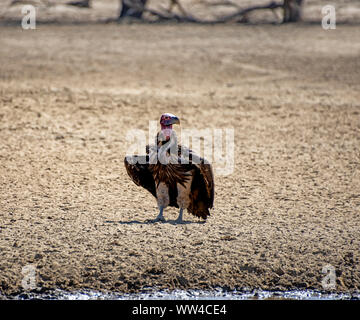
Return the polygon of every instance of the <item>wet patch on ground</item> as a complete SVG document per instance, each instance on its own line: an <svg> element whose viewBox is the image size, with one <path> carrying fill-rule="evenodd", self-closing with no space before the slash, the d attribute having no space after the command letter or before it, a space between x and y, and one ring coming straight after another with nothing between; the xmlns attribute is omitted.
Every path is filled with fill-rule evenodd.
<svg viewBox="0 0 360 320"><path fill-rule="evenodd" d="M7 297L0 295L0 299L23 300L35 299L46 300L205 300L269 300L267 299L282 300L360 300L360 292L352 293L333 293L310 290L286 291L245 290L241 291L236 290L232 291L225 291L220 288L212 291L196 290L168 290L154 291L150 290L135 294L130 293L103 292L91 290L83 290L71 292L57 289L43 294L29 292Z"/></svg>

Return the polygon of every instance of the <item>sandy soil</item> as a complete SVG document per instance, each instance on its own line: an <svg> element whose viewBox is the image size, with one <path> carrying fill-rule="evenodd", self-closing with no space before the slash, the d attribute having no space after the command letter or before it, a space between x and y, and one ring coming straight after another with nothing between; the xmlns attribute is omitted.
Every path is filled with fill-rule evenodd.
<svg viewBox="0 0 360 320"><path fill-rule="evenodd" d="M6 295L22 291L23 267L30 264L36 267L36 284L40 291L55 288L70 290L85 288L131 292L150 286L162 288L210 288L215 285L230 288L294 289L303 288L322 289L323 267L329 264L336 268L336 291L360 291L360 152L360 48L358 27L342 26L332 31L324 31L318 26L245 26L139 25L111 25L40 26L34 31L23 31L19 28L0 27L0 292ZM156 202L149 193L134 185L127 175L123 163L127 148L125 137L129 129L148 129L148 120L157 120L162 112L172 112L181 118L182 128L235 128L235 165L233 174L226 176L216 175L215 208L206 224L185 213L186 225L143 223L157 215ZM178 211L170 209L165 214L166 219L175 220Z"/></svg>

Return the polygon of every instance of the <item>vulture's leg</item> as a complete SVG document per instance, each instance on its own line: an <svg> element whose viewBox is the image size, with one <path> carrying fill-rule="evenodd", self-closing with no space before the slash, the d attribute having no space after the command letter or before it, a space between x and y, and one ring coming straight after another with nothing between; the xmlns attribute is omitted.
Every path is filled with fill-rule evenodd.
<svg viewBox="0 0 360 320"><path fill-rule="evenodd" d="M169 196L168 188L166 184L162 182L160 182L156 190L157 197L157 201L158 207L160 211L158 215L153 222L161 221L165 221L165 220L163 216L163 210L168 206L170 201Z"/></svg>
<svg viewBox="0 0 360 320"><path fill-rule="evenodd" d="M164 207L161 206L159 209L160 209L160 211L158 215L153 221L153 222L164 221L165 221L164 216L163 218L163 213Z"/></svg>
<svg viewBox="0 0 360 320"><path fill-rule="evenodd" d="M177 203L178 204L180 209L178 218L174 222L178 224L184 223L183 218L183 210L188 208L190 204L190 194L191 190L192 176L189 176L189 177L184 186L180 184L177 185L178 192Z"/></svg>
<svg viewBox="0 0 360 320"><path fill-rule="evenodd" d="M176 224L180 224L184 223L183 218L183 208L180 208L179 215L177 219L175 221Z"/></svg>

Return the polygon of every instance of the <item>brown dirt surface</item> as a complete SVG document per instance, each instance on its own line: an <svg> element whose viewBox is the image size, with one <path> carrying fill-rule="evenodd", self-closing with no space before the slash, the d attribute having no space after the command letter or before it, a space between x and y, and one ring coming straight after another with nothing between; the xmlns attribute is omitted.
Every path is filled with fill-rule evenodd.
<svg viewBox="0 0 360 320"><path fill-rule="evenodd" d="M62 26L49 25L26 31L18 27L0 27L0 293L9 294L22 291L22 267L29 264L36 266L36 285L43 290L58 288L69 290L88 288L98 290L137 291L145 287L170 288L210 288L214 286L229 288L296 289L303 288L322 289L323 267L331 264L336 270L336 291L347 292L360 290L360 152L360 42L360 29L356 26L340 26L335 30L325 31L318 25L261 26L123 25L102 25ZM188 224L143 223L157 215L156 201L150 194L135 185L126 174L123 161L128 146L125 137L129 129L148 130L148 120L158 120L162 112L170 112L180 116L182 128L235 128L235 164L233 173L226 176L215 174L215 206L207 223L202 223L187 213L184 217ZM167 209L165 219L174 220L178 210Z"/></svg>

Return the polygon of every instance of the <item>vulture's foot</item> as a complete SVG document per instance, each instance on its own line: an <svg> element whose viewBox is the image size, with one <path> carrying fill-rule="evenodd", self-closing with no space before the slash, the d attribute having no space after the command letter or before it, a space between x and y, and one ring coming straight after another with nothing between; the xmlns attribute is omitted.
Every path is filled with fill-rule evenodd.
<svg viewBox="0 0 360 320"><path fill-rule="evenodd" d="M183 220L183 208L180 208L179 216L178 217L174 222L174 224L184 224L185 222Z"/></svg>
<svg viewBox="0 0 360 320"><path fill-rule="evenodd" d="M160 217L158 217L152 220L149 220L154 223L159 222L165 222L165 218L162 216Z"/></svg>
<svg viewBox="0 0 360 320"><path fill-rule="evenodd" d="M187 223L183 220L178 218L178 220L177 218L174 222L174 224L183 224Z"/></svg>
<svg viewBox="0 0 360 320"><path fill-rule="evenodd" d="M165 222L165 218L163 217L162 210L161 211L158 216L154 219L151 219L147 220L147 222L152 223L161 222Z"/></svg>
<svg viewBox="0 0 360 320"><path fill-rule="evenodd" d="M151 224L159 222L163 223L166 222L164 218L157 218L155 219L148 219L147 218L146 223Z"/></svg>
<svg viewBox="0 0 360 320"><path fill-rule="evenodd" d="M154 219L146 220L150 223L163 222L165 222L165 218L163 216L163 212L164 208L162 207L160 207L160 211L157 217Z"/></svg>

